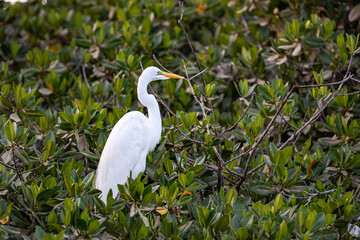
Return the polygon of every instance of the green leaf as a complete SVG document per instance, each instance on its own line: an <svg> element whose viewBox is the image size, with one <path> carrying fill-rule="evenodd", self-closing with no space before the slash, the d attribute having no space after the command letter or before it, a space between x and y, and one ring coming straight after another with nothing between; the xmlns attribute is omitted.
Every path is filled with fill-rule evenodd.
<svg viewBox="0 0 360 240"><path fill-rule="evenodd" d="M3 231L9 234L10 235L20 234L20 231L16 228L12 226L5 225L1 225L0 227L2 231Z"/></svg>
<svg viewBox="0 0 360 240"><path fill-rule="evenodd" d="M341 48L344 46L345 40L344 35L342 34L338 34L337 39L336 39L338 47Z"/></svg>
<svg viewBox="0 0 360 240"><path fill-rule="evenodd" d="M220 217L215 227L215 232L221 232L225 231L228 227L230 222L230 217L229 215L225 215L221 217Z"/></svg>
<svg viewBox="0 0 360 240"><path fill-rule="evenodd" d="M212 84L207 84L205 87L205 92L207 97L211 96L215 91L216 86L213 82Z"/></svg>
<svg viewBox="0 0 360 240"><path fill-rule="evenodd" d="M312 228L314 225L316 220L317 212L315 211L310 211L308 214L307 219L306 217L305 225L308 230L312 229Z"/></svg>
<svg viewBox="0 0 360 240"><path fill-rule="evenodd" d="M284 219L280 225L280 228L276 235L276 239L280 239L279 240L285 239L285 238L288 233L288 228L286 222L285 223Z"/></svg>
<svg viewBox="0 0 360 240"><path fill-rule="evenodd" d="M187 129L189 128L187 118L187 114L182 112L178 114L180 115L179 116L182 123L185 128Z"/></svg>
<svg viewBox="0 0 360 240"><path fill-rule="evenodd" d="M65 226L69 226L69 225L71 221L71 212L68 210L66 210L65 213L65 217L64 222Z"/></svg>
<svg viewBox="0 0 360 240"><path fill-rule="evenodd" d="M195 161L194 166L201 165L205 160L206 156L203 155L203 156L198 157Z"/></svg>
<svg viewBox="0 0 360 240"><path fill-rule="evenodd" d="M338 236L336 231L332 229L325 229L325 230L313 236L311 239L316 240L324 240L337 239L337 235Z"/></svg>
<svg viewBox="0 0 360 240"><path fill-rule="evenodd" d="M303 41L303 42L306 46L314 48L319 47L325 46L325 41L323 39L319 38L308 38Z"/></svg>
<svg viewBox="0 0 360 240"><path fill-rule="evenodd" d="M235 235L235 238L240 240L244 240L248 239L248 234L249 236L247 229L242 227L240 227L237 231Z"/></svg>
<svg viewBox="0 0 360 240"><path fill-rule="evenodd" d="M184 190L186 191L193 192L200 188L201 184L197 182L195 182L193 183Z"/></svg>
<svg viewBox="0 0 360 240"><path fill-rule="evenodd" d="M39 110L27 110L26 112L29 116L34 117L43 117L45 115L43 111Z"/></svg>
<svg viewBox="0 0 360 240"><path fill-rule="evenodd" d="M88 231L90 232L88 233L92 233L99 229L100 225L100 222L98 220L94 220L90 223L89 227Z"/></svg>
<svg viewBox="0 0 360 240"><path fill-rule="evenodd" d="M52 211L51 211L47 218L47 224L50 226L57 223L57 216L54 210Z"/></svg>
<svg viewBox="0 0 360 240"><path fill-rule="evenodd" d="M47 200L52 197L56 196L61 188L60 186L56 186L56 187L50 189L46 189L40 192L37 196L36 200L39 201Z"/></svg>
<svg viewBox="0 0 360 240"><path fill-rule="evenodd" d="M346 34L347 40L347 46L350 52L354 53L356 49L358 42L359 36L358 34L357 38L353 35L352 34L350 35Z"/></svg>
<svg viewBox="0 0 360 240"><path fill-rule="evenodd" d="M52 140L48 140L50 141L47 141L46 146L46 148L49 152L49 156L52 156L55 152L55 145L53 141Z"/></svg>
<svg viewBox="0 0 360 240"><path fill-rule="evenodd" d="M86 157L87 157L92 160L99 160L100 158L99 156L95 154L88 151L81 151L81 155L82 154Z"/></svg>
<svg viewBox="0 0 360 240"><path fill-rule="evenodd" d="M260 195L266 196L267 195L271 195L276 193L276 190L272 187L261 185L256 185L251 188L252 191Z"/></svg>
<svg viewBox="0 0 360 240"><path fill-rule="evenodd" d="M185 189L186 183L186 175L181 173L181 175L180 173L178 179L179 177L179 182Z"/></svg>
<svg viewBox="0 0 360 240"><path fill-rule="evenodd" d="M89 48L92 44L90 40L84 39L75 39L75 44L80 47L87 48Z"/></svg>
<svg viewBox="0 0 360 240"><path fill-rule="evenodd" d="M281 209L281 208L283 204L283 199L282 194L278 194L275 200L275 212L276 212Z"/></svg>
<svg viewBox="0 0 360 240"><path fill-rule="evenodd" d="M40 226L36 226L35 235L35 239L38 240L42 240L46 233L45 232Z"/></svg>
<svg viewBox="0 0 360 240"><path fill-rule="evenodd" d="M102 45L102 48L106 50L111 49L113 49L117 47L122 44L122 40L118 38L114 38L107 42ZM129 64L130 68L132 65Z"/></svg>
<svg viewBox="0 0 360 240"><path fill-rule="evenodd" d="M69 123L73 123L73 119L72 116L71 116L68 114L64 112L59 112L59 114L61 121Z"/></svg>
<svg viewBox="0 0 360 240"><path fill-rule="evenodd" d="M12 142L13 141L15 140L15 129L13 123L9 120L8 120L6 125L5 126L5 133L8 140Z"/></svg>
<svg viewBox="0 0 360 240"><path fill-rule="evenodd" d="M351 218L353 217L355 213L355 209L354 205L350 204L346 206L344 211L344 215L346 219Z"/></svg>
<svg viewBox="0 0 360 240"><path fill-rule="evenodd" d="M194 173L195 172L191 171L187 173L186 176L186 185L188 185L192 183L194 179Z"/></svg>

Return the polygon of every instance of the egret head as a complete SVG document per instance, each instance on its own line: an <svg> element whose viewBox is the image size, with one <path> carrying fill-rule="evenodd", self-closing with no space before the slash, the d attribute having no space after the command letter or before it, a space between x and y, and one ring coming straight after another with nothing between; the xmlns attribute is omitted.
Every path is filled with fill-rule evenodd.
<svg viewBox="0 0 360 240"><path fill-rule="evenodd" d="M152 81L161 80L165 80L171 78L182 79L184 78L178 75L162 71L156 67L152 67L154 66L150 67L149 67L144 70L140 77L142 80L142 78L147 80L149 81L146 83L150 83Z"/></svg>

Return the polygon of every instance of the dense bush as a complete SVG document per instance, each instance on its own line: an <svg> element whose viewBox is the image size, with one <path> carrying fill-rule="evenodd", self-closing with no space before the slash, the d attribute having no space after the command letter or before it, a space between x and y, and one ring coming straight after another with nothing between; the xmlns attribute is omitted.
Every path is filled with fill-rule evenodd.
<svg viewBox="0 0 360 240"><path fill-rule="evenodd" d="M122 239L352 239L359 237L360 207L359 201L360 183L360 118L358 41L360 6L347 1L319 0L222 1L218 0L185 1L183 5L175 1L48 0L46 4L36 1L12 5L0 1L0 129L0 197L0 238L25 239L66 239L87 238ZM151 90L159 99L163 117L162 139L156 150L148 155L146 172L124 186L119 186L120 198L115 200L109 195L105 204L99 198L100 193L93 185L97 164L108 135L115 123L129 110L147 111L138 102L136 94L137 78L145 67L159 64L176 73L186 76L186 80L171 80L153 83Z"/></svg>

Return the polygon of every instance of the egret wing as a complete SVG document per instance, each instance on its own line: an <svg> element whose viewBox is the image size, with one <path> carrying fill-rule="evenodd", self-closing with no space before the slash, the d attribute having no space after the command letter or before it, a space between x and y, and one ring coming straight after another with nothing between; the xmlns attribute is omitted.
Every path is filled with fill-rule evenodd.
<svg viewBox="0 0 360 240"><path fill-rule="evenodd" d="M134 171L134 168L142 161L146 161L146 154L148 146L147 142L149 133L148 131L147 124L148 119L140 112L130 112L120 119L113 129L109 136L101 156L97 172L96 181L96 187L102 191L102 199L105 200L110 189L111 188L113 192L113 196L116 197L118 190L117 185L125 183L130 174L130 171Z"/></svg>

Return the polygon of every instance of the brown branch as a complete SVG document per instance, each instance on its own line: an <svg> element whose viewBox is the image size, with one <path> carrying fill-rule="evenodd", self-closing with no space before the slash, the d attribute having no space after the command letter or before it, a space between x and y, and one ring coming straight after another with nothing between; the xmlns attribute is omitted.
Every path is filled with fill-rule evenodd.
<svg viewBox="0 0 360 240"><path fill-rule="evenodd" d="M282 113L281 115L280 113L281 118L290 126L297 130L299 129L293 125L287 120L285 118Z"/></svg>
<svg viewBox="0 0 360 240"><path fill-rule="evenodd" d="M16 168L3 162L4 161L0 161L0 164L10 169L15 170L16 170ZM3 155L4 151L3 153L0 155Z"/></svg>
<svg viewBox="0 0 360 240"><path fill-rule="evenodd" d="M15 169L16 172L18 176L21 181L22 182L24 183L25 181L22 175L20 167L18 164L18 163L15 157L15 147L16 146L12 145L12 159L14 163Z"/></svg>
<svg viewBox="0 0 360 240"><path fill-rule="evenodd" d="M249 171L248 171L247 175L251 175L251 174L259 169L264 165L265 165L265 162L263 162L257 166Z"/></svg>
<svg viewBox="0 0 360 240"><path fill-rule="evenodd" d="M354 199L357 199L360 195L360 185L359 185L356 190L353 196Z"/></svg>
<svg viewBox="0 0 360 240"><path fill-rule="evenodd" d="M248 149L248 150L235 157L230 159L225 162L225 164L227 164L233 161L243 157L248 154L250 154L248 153L252 150L250 149Z"/></svg>

